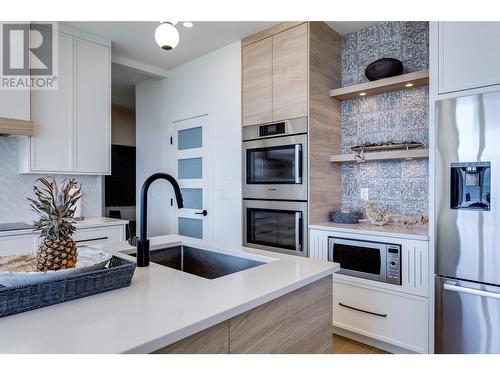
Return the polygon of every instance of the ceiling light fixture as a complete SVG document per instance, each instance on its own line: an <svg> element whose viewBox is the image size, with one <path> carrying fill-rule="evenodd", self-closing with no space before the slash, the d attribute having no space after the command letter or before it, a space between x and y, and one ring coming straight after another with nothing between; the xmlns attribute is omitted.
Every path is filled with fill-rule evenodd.
<svg viewBox="0 0 500 375"><path fill-rule="evenodd" d="M161 22L159 26L156 28L155 35L155 39L157 43L162 49L167 50L171 50L177 46L179 42L179 33L174 25L178 22Z"/></svg>
<svg viewBox="0 0 500 375"><path fill-rule="evenodd" d="M411 83L407 83L406 85L405 83L405 87L411 87L415 84Z"/></svg>
<svg viewBox="0 0 500 375"><path fill-rule="evenodd" d="M361 96L366 96L366 93L364 92L362 92L358 95Z"/></svg>
<svg viewBox="0 0 500 375"><path fill-rule="evenodd" d="M188 21L184 22L183 21L183 26L187 28L189 28L193 27L193 23Z"/></svg>

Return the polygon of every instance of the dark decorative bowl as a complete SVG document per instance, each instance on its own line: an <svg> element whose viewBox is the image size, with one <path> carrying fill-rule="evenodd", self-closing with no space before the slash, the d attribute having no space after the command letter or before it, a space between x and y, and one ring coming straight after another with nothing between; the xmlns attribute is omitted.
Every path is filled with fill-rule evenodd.
<svg viewBox="0 0 500 375"><path fill-rule="evenodd" d="M359 212L332 211L334 212L330 212L329 217L330 221L335 223L346 224L355 224L362 218L362 214Z"/></svg>
<svg viewBox="0 0 500 375"><path fill-rule="evenodd" d="M365 76L371 81L395 76L403 74L403 65L401 61L393 58L381 58L371 63L366 67L365 72Z"/></svg>

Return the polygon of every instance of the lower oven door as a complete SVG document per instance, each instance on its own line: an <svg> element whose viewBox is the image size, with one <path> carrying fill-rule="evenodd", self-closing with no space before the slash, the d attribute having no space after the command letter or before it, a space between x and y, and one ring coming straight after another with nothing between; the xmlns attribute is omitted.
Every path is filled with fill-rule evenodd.
<svg viewBox="0 0 500 375"><path fill-rule="evenodd" d="M386 282L386 253L387 245L382 243L371 242L332 237L329 237L328 246L328 260L335 262L340 264L340 269L337 273L346 275L378 281Z"/></svg>
<svg viewBox="0 0 500 375"><path fill-rule="evenodd" d="M285 253L293 255L308 256L307 242L307 202L274 201L244 200L244 246Z"/></svg>

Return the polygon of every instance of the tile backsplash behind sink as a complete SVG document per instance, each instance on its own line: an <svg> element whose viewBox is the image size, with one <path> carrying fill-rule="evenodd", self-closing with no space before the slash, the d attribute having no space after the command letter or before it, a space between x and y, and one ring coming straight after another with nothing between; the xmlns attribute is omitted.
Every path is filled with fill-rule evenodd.
<svg viewBox="0 0 500 375"><path fill-rule="evenodd" d="M33 196L32 186L37 178L45 176L30 174L18 174L18 140L14 137L0 137L0 222L13 222L18 221L31 222L37 217L31 210L28 202L26 198ZM101 216L102 198L101 176L74 176L70 175L66 176L55 176L57 181L61 181L65 178L75 177L82 185L82 189L85 195L82 199L82 214L87 217L96 216Z"/></svg>
<svg viewBox="0 0 500 375"><path fill-rule="evenodd" d="M342 102L342 153L351 153L350 147L361 144L391 141L400 142L409 141L420 142L428 147L429 138L428 111L429 96L427 86L418 88L396 91ZM342 208L346 210L360 210L360 188L368 188L368 197L381 208L394 212L409 215L428 214L428 160L370 162L365 164L342 163ZM397 58L403 62L405 73L428 68L428 22L384 22L366 29L344 36L342 42L342 82L344 86L365 82L364 70L369 63L379 58L386 57Z"/></svg>

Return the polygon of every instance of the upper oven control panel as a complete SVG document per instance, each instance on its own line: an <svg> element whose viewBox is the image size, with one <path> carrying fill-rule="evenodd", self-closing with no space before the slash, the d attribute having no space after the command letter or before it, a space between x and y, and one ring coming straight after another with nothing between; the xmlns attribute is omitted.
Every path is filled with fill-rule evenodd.
<svg viewBox="0 0 500 375"><path fill-rule="evenodd" d="M281 123L276 123L267 125L263 125L259 126L259 136L267 136L285 134L285 122L279 122Z"/></svg>
<svg viewBox="0 0 500 375"><path fill-rule="evenodd" d="M306 134L307 132L307 117L303 117L292 119L272 123L260 124L243 127L242 134L243 141L248 141L266 138L278 137L291 135Z"/></svg>

